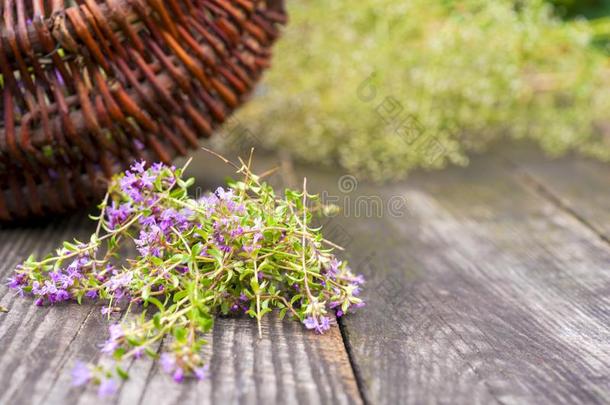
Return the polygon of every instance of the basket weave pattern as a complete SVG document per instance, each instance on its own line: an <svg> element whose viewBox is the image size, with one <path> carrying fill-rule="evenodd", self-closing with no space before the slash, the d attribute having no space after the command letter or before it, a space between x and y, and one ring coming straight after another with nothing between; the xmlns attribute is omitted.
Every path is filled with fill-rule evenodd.
<svg viewBox="0 0 610 405"><path fill-rule="evenodd" d="M136 159L169 161L177 155L184 155L189 147L198 147L198 137L208 136L246 99L262 72L269 65L271 46L279 34L279 26L286 21L282 0L3 0L0 4L2 14L0 52L1 85L0 164L0 220L5 221L63 211L89 202L103 190L107 178Z"/></svg>

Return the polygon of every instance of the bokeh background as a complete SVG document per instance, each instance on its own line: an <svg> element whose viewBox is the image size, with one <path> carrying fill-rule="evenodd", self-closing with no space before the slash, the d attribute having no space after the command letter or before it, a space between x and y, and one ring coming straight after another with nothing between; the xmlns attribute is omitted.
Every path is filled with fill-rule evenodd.
<svg viewBox="0 0 610 405"><path fill-rule="evenodd" d="M524 138L531 139L552 157L572 151L605 161L610 159L610 1L600 0L333 0L301 0L288 2L291 21L275 51L274 64L253 100L230 121L216 141L228 145L256 145L260 148L280 150L304 161L339 167L359 176L381 181L403 178L414 168L438 169L449 165L465 165L473 152L485 150L491 143Z"/></svg>

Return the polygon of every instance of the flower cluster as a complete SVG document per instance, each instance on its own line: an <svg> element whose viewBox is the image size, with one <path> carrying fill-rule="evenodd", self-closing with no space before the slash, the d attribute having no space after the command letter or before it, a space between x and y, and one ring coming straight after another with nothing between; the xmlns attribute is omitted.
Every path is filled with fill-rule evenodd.
<svg viewBox="0 0 610 405"><path fill-rule="evenodd" d="M88 242L65 242L63 247L40 261L32 257L17 267L8 284L21 295L33 295L36 305L47 305L69 300L98 300L104 303L102 312L110 317L117 312L124 312L123 320L110 325L107 339L101 347L101 352L114 358L113 367L79 363L73 370L74 384L96 383L100 396L111 395L119 385L119 379L129 377L121 365L129 360L147 356L160 360L161 368L179 383L188 377L205 378L208 366L200 354L204 335L211 329L215 315L246 314L260 321L264 315L274 309L303 323L306 328L321 334L328 330L336 318L365 305L359 295L364 279L352 273L347 263L340 261L333 253L337 246L323 238L319 230L310 226L313 215L326 211L316 196L308 194L305 185L302 191L287 190L281 197L246 165L236 166L243 178L198 199L190 197L188 191L194 180L182 178L183 170L157 163L147 168L144 162L138 162L112 182L102 204L97 229ZM159 344L165 337L163 353L158 353Z"/></svg>

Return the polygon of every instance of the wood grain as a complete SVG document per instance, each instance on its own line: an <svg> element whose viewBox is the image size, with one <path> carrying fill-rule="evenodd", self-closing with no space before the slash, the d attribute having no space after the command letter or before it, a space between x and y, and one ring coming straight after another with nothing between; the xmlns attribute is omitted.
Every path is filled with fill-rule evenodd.
<svg viewBox="0 0 610 405"><path fill-rule="evenodd" d="M606 239L610 198L607 181L610 167L572 158L543 163L518 152L522 160L492 157L476 157L468 168L415 174L406 182L381 186L356 181L353 192L340 191L341 172L297 166L271 158L257 158L258 172L277 166L282 169L270 179L276 186L296 182L306 174L311 189L325 190L324 198L345 208L343 215L323 221L327 237L343 245L353 268L369 277L364 293L368 306L340 320L341 327L322 337L306 333L300 325L270 317L263 323L263 340L258 340L255 323L248 319L219 318L205 350L211 362L210 380L177 386L148 359L132 363L131 376L113 402L121 404L144 403L369 403L373 404L422 403L538 403L610 403L610 247ZM0 403L90 403L96 401L95 390L70 387L70 368L77 359L95 360L99 344L105 339L107 322L94 305L67 305L37 310L28 299L16 299L1 285L0 304L10 310L0 316ZM65 238L90 232L90 226L75 218L32 227L0 230L0 278L32 251L47 252ZM202 180L200 191L217 186L232 171L203 154L196 156L190 172Z"/></svg>
<svg viewBox="0 0 610 405"><path fill-rule="evenodd" d="M610 173L608 164L601 162L577 156L570 156L557 159L543 158L535 149L528 145L519 145L501 153L519 176L541 195L554 202L589 227L603 239L610 242L610 200L608 196L610 192Z"/></svg>
<svg viewBox="0 0 610 405"><path fill-rule="evenodd" d="M331 173L309 174L309 182L343 201L353 201L360 196L377 197L386 203L401 196L407 200L407 210L401 218L386 212L380 217L339 217L327 224L348 241L347 251L354 266L370 278L365 290L368 305L360 314L344 318L344 331L367 402L378 404L413 403L608 403L610 395L610 248L590 228L536 192L502 162L487 158L475 158L470 167L429 174L418 173L402 184L380 187L359 183L356 191L347 195L337 189L338 175Z"/></svg>
<svg viewBox="0 0 610 405"><path fill-rule="evenodd" d="M332 404L357 404L362 403L354 375L338 327L323 336L313 335L296 322L282 321L270 315L263 323L263 338L259 339L255 321L248 319L219 318L204 352L210 360L210 378L203 382L189 381L179 386L157 368L155 363L147 359L134 362L130 368L131 378L121 386L120 392L111 402L119 404L170 404L177 403L267 404L271 403ZM9 312L0 315L0 404L86 404L99 402L94 388L71 387L71 369L77 360L97 361L100 345L107 337L108 322L100 311L101 306L68 304L42 308L35 307L30 299L16 297L3 283L0 287L0 306L8 308ZM82 213L74 217L36 226L0 229L0 279L6 279L14 267L31 253L45 254L61 244L63 240L78 237L82 238L93 231L93 227ZM194 165L190 173L204 179L200 191L222 184L224 175L231 172L214 162L212 170L206 164Z"/></svg>

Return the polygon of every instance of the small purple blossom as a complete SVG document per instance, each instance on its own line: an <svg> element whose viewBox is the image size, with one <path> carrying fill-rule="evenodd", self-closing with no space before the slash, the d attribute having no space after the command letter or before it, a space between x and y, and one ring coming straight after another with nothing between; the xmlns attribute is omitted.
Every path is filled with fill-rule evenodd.
<svg viewBox="0 0 610 405"><path fill-rule="evenodd" d="M133 278L133 273L129 272L126 272L121 274L111 277L106 284L111 291L116 291L128 286Z"/></svg>
<svg viewBox="0 0 610 405"><path fill-rule="evenodd" d="M98 298L98 294L97 290L90 290L85 293L85 297L92 299L96 299Z"/></svg>
<svg viewBox="0 0 610 405"><path fill-rule="evenodd" d="M165 373L170 374L174 371L176 365L176 361L174 357L168 353L163 353L160 358L160 363L162 368Z"/></svg>
<svg viewBox="0 0 610 405"><path fill-rule="evenodd" d="M98 389L98 395L103 398L104 397L108 397L114 395L118 390L118 386L117 381L111 378L103 378Z"/></svg>
<svg viewBox="0 0 610 405"><path fill-rule="evenodd" d="M338 276L342 262L333 257L330 262L328 267L327 268L327 272L328 276L334 280Z"/></svg>
<svg viewBox="0 0 610 405"><path fill-rule="evenodd" d="M139 239L135 239L136 246L140 254L144 257L151 256L160 257L162 248L161 248L160 244L163 233L161 227L154 225L147 230L141 230Z"/></svg>
<svg viewBox="0 0 610 405"><path fill-rule="evenodd" d="M8 280L8 284L7 284L9 288L17 288L22 286L26 284L27 282L27 276L24 274L19 273L14 276L9 278Z"/></svg>
<svg viewBox="0 0 610 405"><path fill-rule="evenodd" d="M143 161L135 162L133 163L130 168L132 172L139 174L141 174L145 171L146 163L146 162L142 160Z"/></svg>
<svg viewBox="0 0 610 405"><path fill-rule="evenodd" d="M232 199L234 195L234 193L232 189L226 190L222 187L218 187L215 192L214 194L221 200L227 201Z"/></svg>
<svg viewBox="0 0 610 405"><path fill-rule="evenodd" d="M179 383L183 382L184 378L184 370L183 372L182 368L178 367L174 372L172 377L175 382Z"/></svg>
<svg viewBox="0 0 610 405"><path fill-rule="evenodd" d="M198 380L203 380L207 378L208 376L209 366L207 363L206 365L194 369L193 372L195 376Z"/></svg>
<svg viewBox="0 0 610 405"><path fill-rule="evenodd" d="M326 331L330 329L330 318L321 315L318 319L312 316L308 316L303 322L306 328L312 330L316 331L317 333L322 334Z"/></svg>
<svg viewBox="0 0 610 405"><path fill-rule="evenodd" d="M106 211L106 215L108 223L110 229L115 229L124 223L133 213L133 209L130 202L128 202L121 204L117 204L114 200L111 205L107 207Z"/></svg>
<svg viewBox="0 0 610 405"><path fill-rule="evenodd" d="M113 354L118 347L119 346L118 342L115 341L110 339L105 342L100 350L102 353L110 355Z"/></svg>
<svg viewBox="0 0 610 405"><path fill-rule="evenodd" d="M363 307L367 304L363 301L357 303L355 303L350 306L350 308L358 309Z"/></svg>
<svg viewBox="0 0 610 405"><path fill-rule="evenodd" d="M111 341L112 340L117 340L126 335L121 325L117 324L113 324L109 326L109 332Z"/></svg>
<svg viewBox="0 0 610 405"><path fill-rule="evenodd" d="M81 386L86 384L92 379L93 375L89 366L82 362L78 361L75 365L72 371L72 386Z"/></svg>

